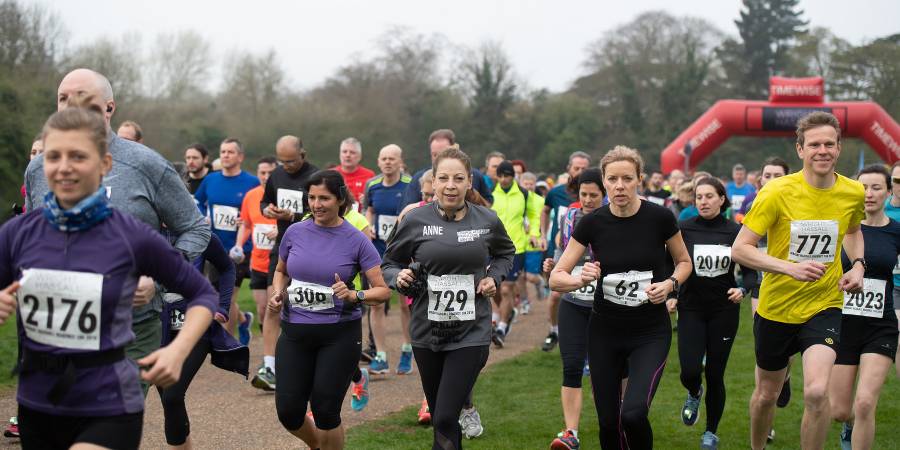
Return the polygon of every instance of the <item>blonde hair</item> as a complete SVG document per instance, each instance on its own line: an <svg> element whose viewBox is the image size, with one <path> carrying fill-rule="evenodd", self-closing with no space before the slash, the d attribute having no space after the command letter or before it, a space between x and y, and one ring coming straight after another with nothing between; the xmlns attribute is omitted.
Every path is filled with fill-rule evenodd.
<svg viewBox="0 0 900 450"><path fill-rule="evenodd" d="M52 131L83 131L87 132L92 142L96 147L101 158L107 153L108 147L108 141L107 126L105 121L99 113L92 109L88 109L78 106L73 107L68 107L51 115L45 123L42 132L42 140L46 139L47 135Z"/></svg>
<svg viewBox="0 0 900 450"><path fill-rule="evenodd" d="M433 172L431 171L425 171L420 178L420 185L426 183L433 183L434 177Z"/></svg>
<svg viewBox="0 0 900 450"><path fill-rule="evenodd" d="M625 161L632 163L635 167L636 171L636 175L640 176L643 172L644 167L644 163L642 158L637 150L621 145L617 145L613 149L608 151L601 159L600 164L601 171L605 173L606 166L614 162Z"/></svg>

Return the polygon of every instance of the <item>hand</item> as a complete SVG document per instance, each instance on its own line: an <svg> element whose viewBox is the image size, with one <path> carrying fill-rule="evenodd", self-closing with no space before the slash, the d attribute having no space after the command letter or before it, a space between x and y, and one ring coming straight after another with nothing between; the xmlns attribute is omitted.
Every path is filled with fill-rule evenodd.
<svg viewBox="0 0 900 450"><path fill-rule="evenodd" d="M219 312L216 312L213 319L221 324L226 324L228 321L228 317Z"/></svg>
<svg viewBox="0 0 900 450"><path fill-rule="evenodd" d="M413 272L409 269L404 269L399 272L397 276L396 285L401 288L405 288L409 286L413 282L415 281L415 276Z"/></svg>
<svg viewBox="0 0 900 450"><path fill-rule="evenodd" d="M479 293L491 299L496 293L497 288L496 283L494 279L490 277L485 277L480 281L476 290L476 293Z"/></svg>
<svg viewBox="0 0 900 450"><path fill-rule="evenodd" d="M547 240L545 237L541 236L539 239L539 244L538 246L541 251L544 252L547 250L548 244Z"/></svg>
<svg viewBox="0 0 900 450"><path fill-rule="evenodd" d="M367 227L363 230L365 235L371 240L375 240L376 236L371 226Z"/></svg>
<svg viewBox="0 0 900 450"><path fill-rule="evenodd" d="M264 216L274 219L284 221L291 221L293 217L293 214L291 210L279 208L273 205L274 204L269 204L263 212Z"/></svg>
<svg viewBox="0 0 900 450"><path fill-rule="evenodd" d="M670 299L666 300L666 306L667 310L670 314L675 312L677 308L677 305L678 301L675 297Z"/></svg>
<svg viewBox="0 0 900 450"><path fill-rule="evenodd" d="M741 302L744 297L744 291L739 288L730 288L727 292L728 300L736 304Z"/></svg>
<svg viewBox="0 0 900 450"><path fill-rule="evenodd" d="M142 306L148 304L156 294L156 288L154 280L152 278L145 276L140 276L137 287L134 295L133 306L136 307Z"/></svg>
<svg viewBox="0 0 900 450"><path fill-rule="evenodd" d="M335 273L334 276L335 283L331 286L334 292L334 296L346 302L355 302L356 300L355 292L350 290L346 284L342 281L337 273Z"/></svg>
<svg viewBox="0 0 900 450"><path fill-rule="evenodd" d="M136 362L142 368L141 373L141 378L145 381L163 388L170 386L176 383L179 379L186 354L181 353L179 349L171 345L159 349Z"/></svg>
<svg viewBox="0 0 900 450"><path fill-rule="evenodd" d="M543 265L542 269L544 273L548 273L551 272L555 265L555 261L551 258L546 258L543 263Z"/></svg>
<svg viewBox="0 0 900 450"><path fill-rule="evenodd" d="M275 228L274 228L270 231L264 234L270 240L274 241L276 240L278 235L278 231L277 227Z"/></svg>
<svg viewBox="0 0 900 450"><path fill-rule="evenodd" d="M284 296L284 292L280 292L273 294L270 298L267 303L267 309L272 312L276 313L280 313L283 304Z"/></svg>
<svg viewBox="0 0 900 450"><path fill-rule="evenodd" d="M820 263L811 261L804 261L792 264L787 274L798 281L809 282L813 282L819 280L824 274L826 270L826 266Z"/></svg>
<svg viewBox="0 0 900 450"><path fill-rule="evenodd" d="M658 304L662 303L667 300L667 295L673 291L673 285L671 281L667 279L657 283L650 284L645 291L651 303Z"/></svg>
<svg viewBox="0 0 900 450"><path fill-rule="evenodd" d="M595 262L588 262L583 265L581 275L581 282L583 286L591 283L599 279L601 273L601 269L599 264Z"/></svg>
<svg viewBox="0 0 900 450"><path fill-rule="evenodd" d="M14 295L17 290L19 289L20 285L17 280L15 281L0 292L0 325L4 324L8 318L12 315L15 310L17 305L17 301Z"/></svg>
<svg viewBox="0 0 900 450"><path fill-rule="evenodd" d="M235 246L230 249L229 253L229 257L235 264L239 264L243 262L245 258L244 250L239 246Z"/></svg>
<svg viewBox="0 0 900 450"><path fill-rule="evenodd" d="M857 293L862 292L864 281L864 270L863 266L854 264L853 268L840 278L838 287L842 291L853 293Z"/></svg>
<svg viewBox="0 0 900 450"><path fill-rule="evenodd" d="M529 245L535 248L540 248L540 238L531 236L530 238L529 236Z"/></svg>

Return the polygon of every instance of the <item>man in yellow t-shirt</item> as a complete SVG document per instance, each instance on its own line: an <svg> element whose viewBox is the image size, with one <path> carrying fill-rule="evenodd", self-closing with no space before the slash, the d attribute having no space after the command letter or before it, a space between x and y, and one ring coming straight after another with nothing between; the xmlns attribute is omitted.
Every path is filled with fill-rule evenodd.
<svg viewBox="0 0 900 450"><path fill-rule="evenodd" d="M840 338L842 291L861 291L865 267L863 239L859 224L864 217L864 189L861 184L833 172L841 151L839 122L831 113L816 111L798 121L796 150L803 163L803 171L770 181L759 193L732 248L734 261L765 272L760 292L760 301L754 321L756 360L756 386L750 404L751 428L751 448L764 449L774 415L776 401L783 384L789 357L802 351L804 382L804 413L801 428L801 448L823 448L829 425L827 386L836 355L835 348ZM853 263L849 271L842 275L840 256L842 246ZM758 241L768 234L768 254L763 254L756 249Z"/></svg>

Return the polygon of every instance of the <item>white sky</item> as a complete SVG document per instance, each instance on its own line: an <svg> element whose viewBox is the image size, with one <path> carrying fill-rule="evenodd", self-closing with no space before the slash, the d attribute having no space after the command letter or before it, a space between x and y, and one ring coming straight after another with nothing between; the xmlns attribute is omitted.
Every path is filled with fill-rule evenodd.
<svg viewBox="0 0 900 450"><path fill-rule="evenodd" d="M690 15L705 18L727 33L737 35L734 23L741 6L740 0L634 0L618 1L460 0L441 2L422 0L283 1L269 0L155 0L151 1L95 0L60 1L22 0L26 3L42 3L58 13L69 32L69 45L77 45L105 35L113 38L135 30L142 35L145 48L149 46L157 33L193 29L211 41L217 59L236 49L258 52L274 47L293 87L306 88L315 86L354 58L371 54L376 36L396 25L409 26L422 33L441 32L457 45L474 46L487 39L499 41L510 56L517 74L532 88L566 89L573 80L581 75L586 46L611 28L629 21L643 11L664 9L676 15ZM834 34L855 43L900 32L900 0L805 0L800 3L812 25L830 28Z"/></svg>

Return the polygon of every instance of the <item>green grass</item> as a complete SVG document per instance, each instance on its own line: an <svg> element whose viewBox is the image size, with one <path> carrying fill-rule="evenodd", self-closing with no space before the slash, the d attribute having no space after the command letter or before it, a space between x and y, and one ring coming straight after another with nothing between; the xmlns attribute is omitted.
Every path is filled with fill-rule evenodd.
<svg viewBox="0 0 900 450"><path fill-rule="evenodd" d="M486 430L482 436L463 445L469 448L500 449L523 449L546 448L563 425L559 394L561 378L561 364L558 351L549 354L536 350L513 359L494 365L483 372L477 383L474 398ZM754 386L753 372L755 363L749 302L745 302L742 313L742 321L726 374L728 397L725 412L718 431L722 449L747 448L749 444L748 402ZM681 424L680 412L686 393L680 383L677 341L673 340L668 364L651 409L651 420L654 430L655 447L663 449L699 448L699 438L705 429L705 406L701 407L701 419L693 428ZM386 418L353 428L348 433L347 449L418 449L431 447L432 429L414 425L416 407L410 407ZM793 399L787 408L778 410L775 421L776 439L768 449L800 449L799 432L802 410L802 375L798 360L793 371ZM900 426L900 383L892 373L883 391L878 409L875 449L900 448L895 432ZM584 405L579 435L584 449L599 448L597 419L591 398L589 383L585 378ZM826 449L837 449L840 427L835 423L829 433Z"/></svg>

